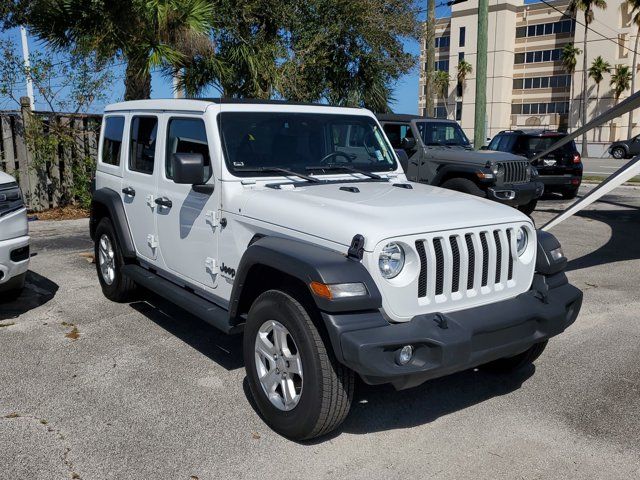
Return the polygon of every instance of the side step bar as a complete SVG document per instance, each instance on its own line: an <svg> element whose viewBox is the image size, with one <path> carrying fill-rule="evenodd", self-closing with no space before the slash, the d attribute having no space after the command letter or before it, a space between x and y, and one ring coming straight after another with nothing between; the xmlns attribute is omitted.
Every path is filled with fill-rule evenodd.
<svg viewBox="0 0 640 480"><path fill-rule="evenodd" d="M228 334L238 333L242 331L242 325L235 326L230 324L229 312L225 309L163 278L158 275L143 268L137 265L125 265L123 268L123 274L129 277L138 284L152 291L220 330Z"/></svg>

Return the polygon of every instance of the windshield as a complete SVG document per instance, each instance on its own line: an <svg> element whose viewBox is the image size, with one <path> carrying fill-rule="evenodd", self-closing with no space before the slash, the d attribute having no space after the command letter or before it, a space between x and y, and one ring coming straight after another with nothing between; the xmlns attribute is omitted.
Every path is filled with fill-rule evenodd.
<svg viewBox="0 0 640 480"><path fill-rule="evenodd" d="M422 121L417 123L418 129L425 145L430 146L456 146L469 147L470 143L460 126L456 123L452 122L436 122Z"/></svg>
<svg viewBox="0 0 640 480"><path fill-rule="evenodd" d="M310 167L316 167L342 165L369 172L394 171L397 167L392 151L375 121L366 116L302 113L256 112L222 112L220 116L219 125L226 164L232 174L243 177L274 176L272 169L279 168L307 174Z"/></svg>

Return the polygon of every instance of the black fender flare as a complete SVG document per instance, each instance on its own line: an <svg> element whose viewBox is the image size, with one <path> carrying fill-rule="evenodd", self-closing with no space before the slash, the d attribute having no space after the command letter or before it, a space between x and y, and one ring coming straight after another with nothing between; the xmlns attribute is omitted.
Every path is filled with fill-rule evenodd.
<svg viewBox="0 0 640 480"><path fill-rule="evenodd" d="M102 216L104 216L99 214L106 209L114 227L123 256L127 258L131 259L136 257L135 247L121 197L117 192L109 188L102 188L97 190L93 193L91 205L90 228L90 234L92 239L94 239L95 230Z"/></svg>
<svg viewBox="0 0 640 480"><path fill-rule="evenodd" d="M378 310L382 304L381 294L371 276L361 262L336 251L309 243L287 238L267 236L258 239L249 245L239 264L231 295L229 307L230 319L237 318L242 292L247 282L252 267L259 265L272 268L297 279L307 286L314 281L326 284L355 283L360 282L366 286L368 294L364 296L329 300L311 294L317 307L322 311L331 313L353 311Z"/></svg>
<svg viewBox="0 0 640 480"><path fill-rule="evenodd" d="M455 177L466 178L473 177L474 183L478 183L476 173L482 169L485 165L469 165L451 164L447 164L438 168L436 175L431 183L433 185L441 185L444 178L452 174Z"/></svg>

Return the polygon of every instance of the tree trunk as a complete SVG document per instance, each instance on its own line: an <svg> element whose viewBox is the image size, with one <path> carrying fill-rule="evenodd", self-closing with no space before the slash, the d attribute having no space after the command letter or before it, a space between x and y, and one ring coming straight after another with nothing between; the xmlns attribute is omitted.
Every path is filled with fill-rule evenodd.
<svg viewBox="0 0 640 480"><path fill-rule="evenodd" d="M435 69L435 0L427 0L427 11L428 9L426 24L426 56L425 61L426 65L425 72L425 93L426 102L425 106L426 110L426 115L430 116L434 114L434 99L433 95L434 91Z"/></svg>
<svg viewBox="0 0 640 480"><path fill-rule="evenodd" d="M588 97L587 86L587 44L588 28L587 13L585 10L585 32L583 42L583 83L582 106L582 127L587 123L587 101ZM588 156L587 138L586 134L582 134L582 141L581 154L582 158L587 158Z"/></svg>
<svg viewBox="0 0 640 480"><path fill-rule="evenodd" d="M637 64L637 53L639 45L640 33L640 24L637 29L635 43L632 65L632 71L630 91L630 95L633 95L635 88L635 84ZM633 138L633 110L630 110L629 112L628 131L627 138Z"/></svg>
<svg viewBox="0 0 640 480"><path fill-rule="evenodd" d="M597 82L596 99L596 111L594 116L598 115L599 99L599 94L600 82ZM601 126L599 126L598 129L598 141L602 140L601 139ZM593 135L594 143L596 140L596 132L594 129L594 133Z"/></svg>
<svg viewBox="0 0 640 480"><path fill-rule="evenodd" d="M128 60L125 75L125 90L124 101L144 99L149 99L151 94L151 75L146 69L146 58L142 57L130 57Z"/></svg>

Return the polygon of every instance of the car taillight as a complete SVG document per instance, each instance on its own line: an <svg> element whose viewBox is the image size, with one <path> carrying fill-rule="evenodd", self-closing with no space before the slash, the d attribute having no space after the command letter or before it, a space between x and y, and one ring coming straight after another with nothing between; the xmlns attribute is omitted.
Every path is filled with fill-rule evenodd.
<svg viewBox="0 0 640 480"><path fill-rule="evenodd" d="M580 163L581 161L581 157L579 153L574 153L573 156L573 163L576 164Z"/></svg>

